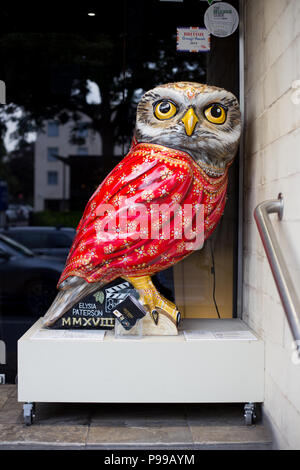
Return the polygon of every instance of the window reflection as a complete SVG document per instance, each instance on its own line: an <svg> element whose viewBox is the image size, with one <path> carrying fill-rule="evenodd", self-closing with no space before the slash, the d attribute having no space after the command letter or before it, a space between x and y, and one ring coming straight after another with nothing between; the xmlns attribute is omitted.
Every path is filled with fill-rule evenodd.
<svg viewBox="0 0 300 470"><path fill-rule="evenodd" d="M58 137L59 135L59 122L57 121L49 121L47 124L47 133L48 137Z"/></svg>
<svg viewBox="0 0 300 470"><path fill-rule="evenodd" d="M143 93L160 83L183 80L206 82L229 89L238 95L238 32L230 38L212 40L210 52L205 54L176 52L176 32L179 25L204 27L203 16L208 2L166 2L133 0L125 1L118 10L114 2L105 4L106 12L89 19L84 8L74 4L71 10L53 6L47 13L51 26L50 32L42 16L27 5L17 11L10 4L4 7L6 19L0 34L1 76L6 83L8 102L0 114L5 146L0 148L0 179L7 181L9 190L9 206L5 214L5 222L9 227L18 226L51 228L55 232L47 235L41 231L15 235L14 239L33 250L40 269L51 266L52 279L46 279L38 286L49 304L77 226L86 204L97 187L126 153L130 145L135 122L136 106ZM158 274L154 280L162 294L171 300L175 299L186 317L217 317L213 296L214 279L212 268L211 246L206 242L204 248L173 268ZM230 175L228 201L223 220L212 241L215 261L216 298L222 318L234 315L234 305L237 215L236 205L238 164L234 163ZM39 302L40 310L33 315L27 308L1 306L0 323L7 325L4 333L9 343L11 369L15 364L16 339L40 316L44 314L45 305ZM12 277L3 274L0 294L13 295L14 279L24 279L29 271L21 254L14 268L12 259L0 258L1 269L14 273ZM57 227L72 229L72 235L56 230ZM6 250L14 250L13 245L6 243ZM238 9L237 0L231 0L232 4ZM38 278L43 279L39 270Z"/></svg>

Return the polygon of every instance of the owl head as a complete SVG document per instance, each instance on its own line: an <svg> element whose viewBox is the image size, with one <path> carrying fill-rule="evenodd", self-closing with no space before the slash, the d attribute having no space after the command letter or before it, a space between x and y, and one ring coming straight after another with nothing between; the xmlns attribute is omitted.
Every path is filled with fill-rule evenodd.
<svg viewBox="0 0 300 470"><path fill-rule="evenodd" d="M139 103L137 109L135 136L138 142L147 142L161 145L188 152L197 163L220 168L225 168L226 164L233 159L237 151L241 132L241 115L237 99L232 93L220 88L192 82L178 82L160 85L144 94Z"/></svg>

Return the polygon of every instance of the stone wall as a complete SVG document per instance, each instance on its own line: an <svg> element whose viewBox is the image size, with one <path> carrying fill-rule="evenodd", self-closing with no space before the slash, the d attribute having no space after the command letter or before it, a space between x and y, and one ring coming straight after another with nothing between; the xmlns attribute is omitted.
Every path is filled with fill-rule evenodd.
<svg viewBox="0 0 300 470"><path fill-rule="evenodd" d="M292 337L253 217L253 211L257 204L265 200L277 198L278 193L283 192L285 206L283 222L279 222L275 216L271 216L288 264L295 286L300 286L300 128L300 77L300 0L245 0L245 102L246 106L245 121L246 126L245 139L245 212L244 227L245 231L244 250L244 319L265 341L266 364L265 369L265 401L263 410L273 429L276 446L281 449L300 449L300 364L296 365L292 359ZM294 87L299 85L298 91Z"/></svg>

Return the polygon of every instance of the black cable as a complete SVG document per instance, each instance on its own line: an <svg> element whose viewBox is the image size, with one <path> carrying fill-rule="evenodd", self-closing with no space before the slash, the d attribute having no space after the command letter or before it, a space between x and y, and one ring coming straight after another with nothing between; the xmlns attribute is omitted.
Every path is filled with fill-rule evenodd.
<svg viewBox="0 0 300 470"><path fill-rule="evenodd" d="M213 241L211 240L209 240L210 244L211 256L212 264L211 273L213 276L213 299L216 311L219 319L221 319L218 307L215 296L216 284L216 278L215 267L215 263L213 247Z"/></svg>

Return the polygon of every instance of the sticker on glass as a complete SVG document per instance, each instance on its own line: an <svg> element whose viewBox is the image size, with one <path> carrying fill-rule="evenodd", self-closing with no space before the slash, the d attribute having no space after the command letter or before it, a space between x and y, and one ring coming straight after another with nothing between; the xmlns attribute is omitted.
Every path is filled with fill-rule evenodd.
<svg viewBox="0 0 300 470"><path fill-rule="evenodd" d="M238 27L239 23L239 16L237 10L231 5L227 3L223 2L219 2L210 6L207 10L204 17L204 22L207 29L212 35L219 37L225 37L229 36L235 32Z"/></svg>
<svg viewBox="0 0 300 470"><path fill-rule="evenodd" d="M206 52L210 50L210 35L206 28L192 27L177 27L177 51L186 52Z"/></svg>

